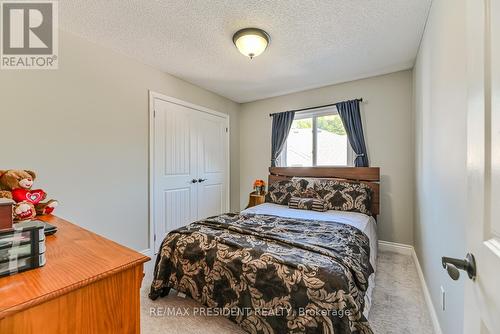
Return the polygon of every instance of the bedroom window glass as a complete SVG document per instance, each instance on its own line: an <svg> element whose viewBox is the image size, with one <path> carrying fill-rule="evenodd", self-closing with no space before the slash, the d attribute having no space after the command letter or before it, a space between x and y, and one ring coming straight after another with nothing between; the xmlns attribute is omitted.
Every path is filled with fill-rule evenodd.
<svg viewBox="0 0 500 334"><path fill-rule="evenodd" d="M282 157L283 166L292 167L333 166L352 166L354 154L351 148L342 122L335 107L330 109L311 112L296 113L286 144L286 148L283 150Z"/></svg>

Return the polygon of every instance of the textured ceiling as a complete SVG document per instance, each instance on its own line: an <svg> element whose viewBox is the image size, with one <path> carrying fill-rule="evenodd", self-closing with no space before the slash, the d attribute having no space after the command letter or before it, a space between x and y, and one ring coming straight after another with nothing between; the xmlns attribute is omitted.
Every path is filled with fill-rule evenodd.
<svg viewBox="0 0 500 334"><path fill-rule="evenodd" d="M410 68L414 62L431 0L277 0L271 1L237 0L59 0L61 28L68 31L137 59L145 63L238 102L246 102L283 94ZM241 55L232 43L232 34L239 29L253 26L266 30L271 36L270 46L263 54L252 60Z"/></svg>

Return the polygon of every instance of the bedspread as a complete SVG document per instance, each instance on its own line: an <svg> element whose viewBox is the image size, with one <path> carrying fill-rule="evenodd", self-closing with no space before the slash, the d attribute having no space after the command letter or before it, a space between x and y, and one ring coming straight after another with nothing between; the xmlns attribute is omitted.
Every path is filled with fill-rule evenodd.
<svg viewBox="0 0 500 334"><path fill-rule="evenodd" d="M157 259L150 295L152 299L167 295L171 287L180 291L208 307L216 309L250 333L364 333L371 334L372 330L363 314L365 292L368 286L368 277L374 271L369 260L370 253L368 237L357 228L340 223L286 218L268 215L240 214L225 214L205 219L170 232L162 243Z"/></svg>

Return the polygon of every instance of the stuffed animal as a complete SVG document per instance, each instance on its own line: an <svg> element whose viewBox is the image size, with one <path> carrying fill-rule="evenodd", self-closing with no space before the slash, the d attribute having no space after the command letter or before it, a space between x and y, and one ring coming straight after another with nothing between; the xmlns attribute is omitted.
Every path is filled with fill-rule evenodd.
<svg viewBox="0 0 500 334"><path fill-rule="evenodd" d="M14 210L14 219L16 222L29 220L34 218L37 215L51 214L59 202L53 200L43 202L47 195L42 189L31 189L37 174L28 170L0 170L0 198L6 198L13 199L16 203Z"/></svg>

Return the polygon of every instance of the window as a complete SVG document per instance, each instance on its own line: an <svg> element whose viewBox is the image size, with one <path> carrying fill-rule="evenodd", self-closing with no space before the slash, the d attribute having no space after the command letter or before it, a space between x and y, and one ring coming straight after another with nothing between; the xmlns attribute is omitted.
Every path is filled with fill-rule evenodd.
<svg viewBox="0 0 500 334"><path fill-rule="evenodd" d="M282 165L290 167L327 166L353 166L354 153L351 148L342 122L337 112L336 108L329 108L318 111L298 113L295 116L285 147L281 156Z"/></svg>

